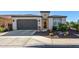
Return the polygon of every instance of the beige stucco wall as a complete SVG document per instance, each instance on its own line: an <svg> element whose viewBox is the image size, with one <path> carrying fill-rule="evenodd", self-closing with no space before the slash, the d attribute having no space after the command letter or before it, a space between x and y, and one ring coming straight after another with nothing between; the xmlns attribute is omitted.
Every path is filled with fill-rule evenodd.
<svg viewBox="0 0 79 59"><path fill-rule="evenodd" d="M12 24L13 30L17 30L17 20L15 19L14 18Z"/></svg>
<svg viewBox="0 0 79 59"><path fill-rule="evenodd" d="M45 20L46 19L47 19L49 15L49 13L41 13L41 14Z"/></svg>
<svg viewBox="0 0 79 59"><path fill-rule="evenodd" d="M32 19L36 19L38 22L38 29L39 31L39 27L40 25L40 29L43 30L43 26L42 19L41 17L15 17L11 19L15 20L14 21L13 23L12 21L13 29L13 30L17 30L17 19L27 19L25 20L30 19L28 20ZM48 18L48 28L46 29L52 29L54 25L53 21L54 23L54 21L64 23L62 24L66 23L66 18L60 18L62 19L58 18ZM58 27L58 24L57 25Z"/></svg>
<svg viewBox="0 0 79 59"><path fill-rule="evenodd" d="M48 27L50 29L54 28L53 27L53 18L49 18Z"/></svg>

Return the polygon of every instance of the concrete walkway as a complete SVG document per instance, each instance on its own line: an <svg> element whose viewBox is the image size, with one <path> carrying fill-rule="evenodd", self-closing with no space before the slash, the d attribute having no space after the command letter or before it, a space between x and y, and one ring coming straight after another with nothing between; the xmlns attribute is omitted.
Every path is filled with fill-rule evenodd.
<svg viewBox="0 0 79 59"><path fill-rule="evenodd" d="M79 39L52 39L41 36L0 36L0 47L25 47L23 48L30 46L44 45L79 45Z"/></svg>

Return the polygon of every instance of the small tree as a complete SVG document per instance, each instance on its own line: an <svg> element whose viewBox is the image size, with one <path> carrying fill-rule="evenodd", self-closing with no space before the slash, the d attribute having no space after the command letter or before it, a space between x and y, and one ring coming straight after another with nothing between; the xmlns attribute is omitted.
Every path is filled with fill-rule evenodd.
<svg viewBox="0 0 79 59"><path fill-rule="evenodd" d="M76 23L72 21L71 23L70 21L70 27L75 28L76 27Z"/></svg>
<svg viewBox="0 0 79 59"><path fill-rule="evenodd" d="M69 25L69 22L66 22L67 25Z"/></svg>

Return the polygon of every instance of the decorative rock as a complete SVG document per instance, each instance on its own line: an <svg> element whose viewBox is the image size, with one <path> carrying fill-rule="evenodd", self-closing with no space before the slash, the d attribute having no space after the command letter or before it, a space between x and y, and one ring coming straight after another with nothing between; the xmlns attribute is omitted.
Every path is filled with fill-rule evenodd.
<svg viewBox="0 0 79 59"><path fill-rule="evenodd" d="M56 36L53 36L53 38L59 38L58 35L54 35Z"/></svg>
<svg viewBox="0 0 79 59"><path fill-rule="evenodd" d="M69 34L69 32L65 32L64 35L65 36Z"/></svg>
<svg viewBox="0 0 79 59"><path fill-rule="evenodd" d="M53 36L53 33L49 33L49 36Z"/></svg>

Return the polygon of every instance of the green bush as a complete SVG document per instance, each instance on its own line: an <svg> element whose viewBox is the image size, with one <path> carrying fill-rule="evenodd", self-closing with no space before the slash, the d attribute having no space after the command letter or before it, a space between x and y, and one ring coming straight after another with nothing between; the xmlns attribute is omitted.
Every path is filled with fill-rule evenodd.
<svg viewBox="0 0 79 59"><path fill-rule="evenodd" d="M53 26L53 30L57 30L57 26Z"/></svg>
<svg viewBox="0 0 79 59"><path fill-rule="evenodd" d="M68 26L65 24L59 24L58 29L59 30L65 32L68 30Z"/></svg>
<svg viewBox="0 0 79 59"><path fill-rule="evenodd" d="M1 27L0 28L0 32L4 32L5 28Z"/></svg>

